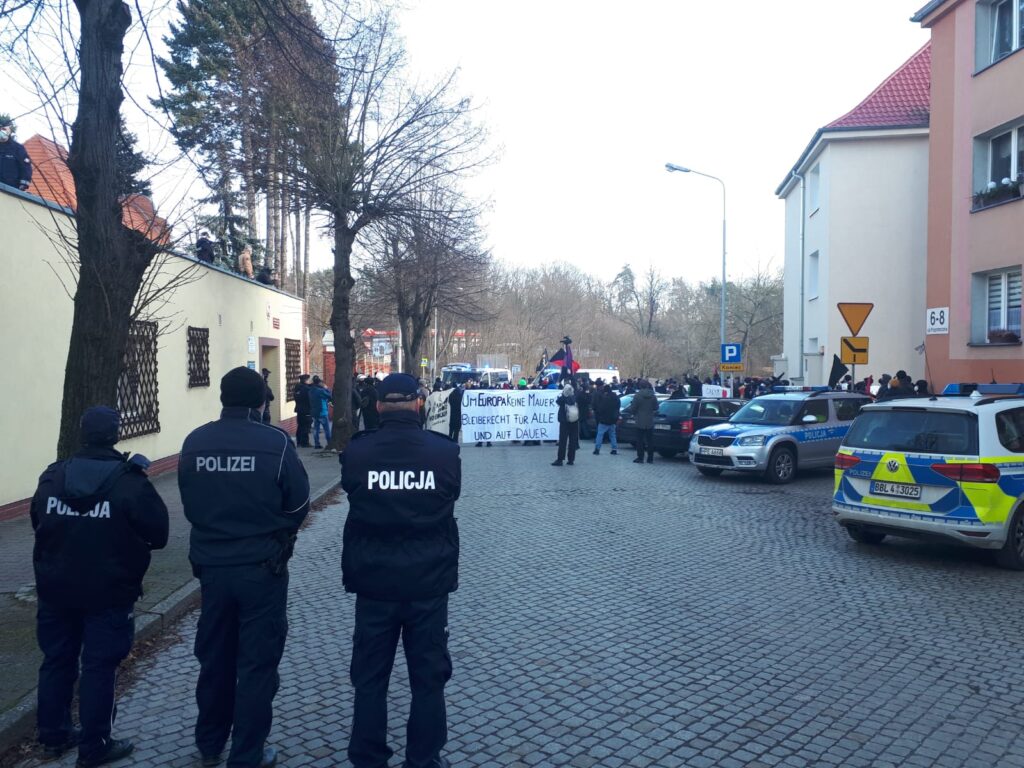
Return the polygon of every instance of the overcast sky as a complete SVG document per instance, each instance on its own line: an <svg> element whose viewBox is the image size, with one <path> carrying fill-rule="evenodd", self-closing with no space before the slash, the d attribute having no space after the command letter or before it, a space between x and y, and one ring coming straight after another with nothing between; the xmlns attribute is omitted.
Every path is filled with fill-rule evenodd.
<svg viewBox="0 0 1024 768"><path fill-rule="evenodd" d="M665 275L704 281L720 273L721 193L716 182L691 175L665 172L664 163L672 162L721 177L728 187L729 275L736 278L763 266L782 267L783 205L773 193L818 128L851 110L927 40L927 32L908 20L925 0L736 0L727 3L690 0L634 0L629 3L588 0L409 0L400 17L414 75L427 80L457 66L461 91L474 98L500 159L470 182L470 193L493 202L486 223L490 244L498 259L528 266L567 260L608 281L627 262L639 270L652 263ZM13 85L20 76L4 67L0 75L11 86L0 110L19 114L33 109L30 91ZM19 120L20 139L48 129L40 116L29 114ZM140 51L129 82L144 83L153 70ZM151 148L158 133L144 125L133 125ZM315 266L329 266L329 249L320 247Z"/></svg>

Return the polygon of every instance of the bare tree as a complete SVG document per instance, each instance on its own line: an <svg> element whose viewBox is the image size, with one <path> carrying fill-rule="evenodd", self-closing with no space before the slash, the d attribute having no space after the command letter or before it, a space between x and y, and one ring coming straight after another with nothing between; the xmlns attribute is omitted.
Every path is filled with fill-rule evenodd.
<svg viewBox="0 0 1024 768"><path fill-rule="evenodd" d="M405 54L388 11L381 11L371 18L358 20L346 15L339 23L352 31L339 36L337 83L320 84L311 94L308 125L303 127L304 145L300 159L305 184L315 205L330 216L334 237L334 294L332 320L336 350L334 447L344 447L353 429L350 406L354 351L350 314L353 285L352 254L358 235L372 223L409 215L412 201L421 200L439 180L464 173L480 164L483 132L472 124L469 101L453 97L454 74L425 90L410 88L403 79Z"/></svg>
<svg viewBox="0 0 1024 768"><path fill-rule="evenodd" d="M656 334L656 324L669 285L651 265L641 280L637 280L631 266L626 264L611 284L611 288L614 304L622 319L642 337L647 338Z"/></svg>
<svg viewBox="0 0 1024 768"><path fill-rule="evenodd" d="M428 339L436 312L444 311L448 318L456 318L464 322L484 319L487 315L487 276L490 257L482 245L483 236L477 225L478 209L452 191L437 184L421 200L411 203L412 212L404 217L382 220L370 228L364 251L367 256L358 273L371 299L381 312L394 311L402 333L403 357L406 372L415 374L423 345Z"/></svg>

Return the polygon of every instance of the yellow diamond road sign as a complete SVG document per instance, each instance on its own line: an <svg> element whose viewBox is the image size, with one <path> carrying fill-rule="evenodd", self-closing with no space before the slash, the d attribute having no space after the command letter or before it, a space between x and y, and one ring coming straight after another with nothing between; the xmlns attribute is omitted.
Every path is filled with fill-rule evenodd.
<svg viewBox="0 0 1024 768"><path fill-rule="evenodd" d="M841 362L845 365L866 365L869 361L869 337L863 337L853 336L851 337L842 337L841 344Z"/></svg>
<svg viewBox="0 0 1024 768"><path fill-rule="evenodd" d="M854 337L859 334L867 318L874 307L874 303L838 303L838 308L851 333Z"/></svg>

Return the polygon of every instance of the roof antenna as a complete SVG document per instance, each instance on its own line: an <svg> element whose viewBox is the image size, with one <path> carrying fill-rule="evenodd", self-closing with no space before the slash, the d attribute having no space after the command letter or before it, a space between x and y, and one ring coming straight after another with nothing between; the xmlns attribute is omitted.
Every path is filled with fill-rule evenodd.
<svg viewBox="0 0 1024 768"><path fill-rule="evenodd" d="M992 378L990 383L993 384L997 384L996 378L994 374L994 369L990 369L991 374Z"/></svg>

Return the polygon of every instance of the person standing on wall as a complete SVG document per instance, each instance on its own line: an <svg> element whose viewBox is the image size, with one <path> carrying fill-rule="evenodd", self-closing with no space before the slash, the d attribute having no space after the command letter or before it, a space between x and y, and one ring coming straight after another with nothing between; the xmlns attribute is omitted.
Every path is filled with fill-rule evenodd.
<svg viewBox="0 0 1024 768"><path fill-rule="evenodd" d="M14 139L15 127L13 120L8 115L0 115L0 182L23 191L28 191L32 179L33 169L31 160L23 145Z"/></svg>
<svg viewBox="0 0 1024 768"><path fill-rule="evenodd" d="M438 433L422 429L419 413L419 385L411 375L391 373L378 386L380 429L356 433L340 457L342 486L348 496L349 510L343 533L342 570L345 591L356 594L354 641L350 671L355 697L348 756L354 768L382 768L394 753L387 743L387 692L398 641L403 642L412 696L404 764L406 768L450 768L450 762L440 754L448 739L444 688L452 673L448 644L448 595L458 588L459 535L453 507L461 492L460 446Z"/></svg>
<svg viewBox="0 0 1024 768"><path fill-rule="evenodd" d="M67 460L50 465L41 477L29 509L35 536L33 561L38 598L37 637L44 659L39 671L37 719L39 739L46 757L55 758L77 745L79 768L92 768L119 760L133 752L132 741L111 738L111 728L116 715L115 680L117 669L132 647L134 636L134 604L142 594L142 581L150 563L150 552L167 545L169 521L167 508L145 474L149 461L137 455L130 458L114 450L119 434L119 412L105 407L88 408L81 420L82 449ZM74 685L78 676L80 731L71 727L71 707Z"/></svg>
<svg viewBox="0 0 1024 768"><path fill-rule="evenodd" d="M272 725L272 703L279 686L278 668L287 635L288 564L299 527L309 511L309 481L294 446L285 431L261 423L259 409L265 404L265 383L260 375L244 366L229 371L221 380L221 418L196 429L184 440L179 461L178 480L185 516L191 524L189 559L201 586L201 609L194 649L201 668L196 688L198 713L194 736L204 766L217 766L229 736L232 742L228 766L270 768L277 763L277 750L265 744Z"/></svg>

